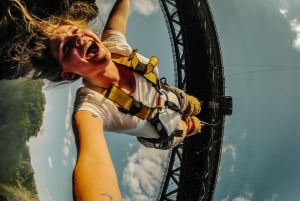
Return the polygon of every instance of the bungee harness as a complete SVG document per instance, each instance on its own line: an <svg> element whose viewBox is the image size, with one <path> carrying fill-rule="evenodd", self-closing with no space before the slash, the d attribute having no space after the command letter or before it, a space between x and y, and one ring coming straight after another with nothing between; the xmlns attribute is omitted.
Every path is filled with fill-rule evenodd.
<svg viewBox="0 0 300 201"><path fill-rule="evenodd" d="M125 56L117 54L112 54L112 58L113 62L121 65L143 76L146 80L152 84L161 96L159 96L157 98L155 107L150 107L145 105L141 102L133 98L133 97L122 90L117 86L113 84L107 89L90 85L87 81L86 86L100 93L105 97L112 101L118 108L122 112L137 116L139 118L144 120L147 119L154 127L159 134L160 138L151 138L137 137L140 142L146 141L152 144L154 148L164 149L168 149L172 142L172 138L175 136L180 136L182 133L182 131L176 129L172 136L169 136L164 126L159 117L160 111L165 107L182 114L181 110L176 104L169 100L165 100L164 105L162 105L161 97L162 95L166 95L166 91L173 91L166 83L163 79L159 79L153 71L158 64L159 60L156 56L152 56L147 64L142 63L139 59L137 55L137 50L133 50L130 56ZM154 111L158 112L153 116Z"/></svg>

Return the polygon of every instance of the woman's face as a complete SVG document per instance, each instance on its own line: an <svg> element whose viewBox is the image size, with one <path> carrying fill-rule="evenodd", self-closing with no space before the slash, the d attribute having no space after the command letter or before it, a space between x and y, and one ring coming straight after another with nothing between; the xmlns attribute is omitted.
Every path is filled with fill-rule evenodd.
<svg viewBox="0 0 300 201"><path fill-rule="evenodd" d="M63 25L58 28L54 33L50 39L50 47L52 55L56 58L63 69L62 74L61 74L64 79L64 73L71 73L79 75L85 77L96 72L104 67L109 63L111 56L109 51L102 43L96 34L89 30L85 29L79 29L78 27L71 25Z"/></svg>

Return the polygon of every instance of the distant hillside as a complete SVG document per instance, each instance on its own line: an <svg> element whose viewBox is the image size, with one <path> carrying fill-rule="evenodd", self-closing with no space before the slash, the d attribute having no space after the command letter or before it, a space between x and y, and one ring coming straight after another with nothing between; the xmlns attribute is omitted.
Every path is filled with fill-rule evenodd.
<svg viewBox="0 0 300 201"><path fill-rule="evenodd" d="M43 115L45 104L45 95L42 93L43 81L13 80L11 81L5 80L0 82L0 201L38 201L36 185L34 179L34 174L30 158L29 149L26 143L31 136L37 136L43 120Z"/></svg>

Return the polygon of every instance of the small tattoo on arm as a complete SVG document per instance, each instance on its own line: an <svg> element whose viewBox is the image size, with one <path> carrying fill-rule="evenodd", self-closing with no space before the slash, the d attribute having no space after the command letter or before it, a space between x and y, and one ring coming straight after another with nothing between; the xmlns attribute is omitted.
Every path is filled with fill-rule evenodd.
<svg viewBox="0 0 300 201"><path fill-rule="evenodd" d="M102 193L99 195L104 196L109 198L109 201L115 201L111 195Z"/></svg>

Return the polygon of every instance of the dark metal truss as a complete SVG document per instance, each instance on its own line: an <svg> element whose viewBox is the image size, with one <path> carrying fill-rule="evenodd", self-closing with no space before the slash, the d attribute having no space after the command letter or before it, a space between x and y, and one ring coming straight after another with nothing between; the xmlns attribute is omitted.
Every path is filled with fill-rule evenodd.
<svg viewBox="0 0 300 201"><path fill-rule="evenodd" d="M182 144L171 151L169 159L169 165L166 169L157 200L162 201L208 201L212 200L216 183L221 152L223 133L224 115L231 114L231 106L230 97L227 103L229 108L226 114L223 105L228 100L224 96L224 76L221 52L213 19L207 0L160 0L160 4L165 18L170 38L172 49L176 82L178 87L192 93L200 99L206 101L201 113L200 119L210 122L211 126L205 127L200 136L186 141Z"/></svg>
<svg viewBox="0 0 300 201"><path fill-rule="evenodd" d="M185 49L183 39L183 33L182 26L179 14L176 6L176 1L174 0L160 0L160 4L165 17L168 30L173 53L173 60L175 65L174 69L175 77L175 83L177 83L178 87L182 89L185 89L185 56Z"/></svg>

